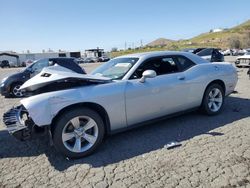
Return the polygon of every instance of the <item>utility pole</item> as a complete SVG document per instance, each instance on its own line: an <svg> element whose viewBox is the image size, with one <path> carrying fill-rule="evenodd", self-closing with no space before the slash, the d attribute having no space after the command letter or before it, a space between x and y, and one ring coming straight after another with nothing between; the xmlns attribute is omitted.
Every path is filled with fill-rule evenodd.
<svg viewBox="0 0 250 188"><path fill-rule="evenodd" d="M125 49L124 50L128 49L127 48L127 44L125 40Z"/></svg>
<svg viewBox="0 0 250 188"><path fill-rule="evenodd" d="M142 49L143 45L143 42L141 38L140 42L140 46Z"/></svg>

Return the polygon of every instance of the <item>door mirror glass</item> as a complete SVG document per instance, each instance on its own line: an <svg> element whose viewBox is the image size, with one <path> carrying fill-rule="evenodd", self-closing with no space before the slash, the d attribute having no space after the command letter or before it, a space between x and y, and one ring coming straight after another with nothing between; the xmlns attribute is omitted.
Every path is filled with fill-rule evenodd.
<svg viewBox="0 0 250 188"><path fill-rule="evenodd" d="M144 83L147 77L148 78L153 78L157 76L156 72L153 70L147 70L143 72L142 77L140 80L140 82Z"/></svg>

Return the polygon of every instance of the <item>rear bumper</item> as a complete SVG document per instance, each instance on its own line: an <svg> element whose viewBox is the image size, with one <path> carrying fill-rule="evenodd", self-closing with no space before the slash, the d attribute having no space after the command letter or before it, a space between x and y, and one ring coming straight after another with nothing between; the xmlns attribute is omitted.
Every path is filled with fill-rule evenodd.
<svg viewBox="0 0 250 188"><path fill-rule="evenodd" d="M9 133L19 140L23 141L31 138L31 136L34 125L33 121L28 118L28 114L25 108L22 105L11 109L5 113L4 113L3 117L3 121Z"/></svg>

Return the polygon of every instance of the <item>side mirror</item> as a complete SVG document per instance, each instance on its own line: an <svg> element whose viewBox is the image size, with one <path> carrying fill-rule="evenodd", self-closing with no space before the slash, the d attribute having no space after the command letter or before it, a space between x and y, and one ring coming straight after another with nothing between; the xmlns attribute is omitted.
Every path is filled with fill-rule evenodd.
<svg viewBox="0 0 250 188"><path fill-rule="evenodd" d="M147 77L148 78L153 78L157 76L156 72L153 70L147 70L143 72L142 77L140 80L141 83L144 83Z"/></svg>

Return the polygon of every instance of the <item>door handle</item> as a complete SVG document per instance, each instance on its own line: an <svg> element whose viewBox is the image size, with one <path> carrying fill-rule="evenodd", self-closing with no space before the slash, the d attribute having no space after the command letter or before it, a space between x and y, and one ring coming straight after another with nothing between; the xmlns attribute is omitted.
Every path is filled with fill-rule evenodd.
<svg viewBox="0 0 250 188"><path fill-rule="evenodd" d="M185 80L185 76L178 76L177 78L180 80Z"/></svg>

